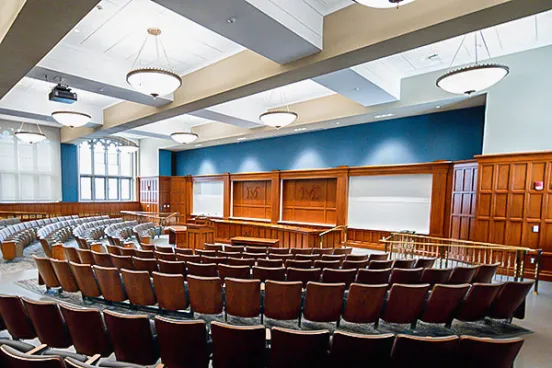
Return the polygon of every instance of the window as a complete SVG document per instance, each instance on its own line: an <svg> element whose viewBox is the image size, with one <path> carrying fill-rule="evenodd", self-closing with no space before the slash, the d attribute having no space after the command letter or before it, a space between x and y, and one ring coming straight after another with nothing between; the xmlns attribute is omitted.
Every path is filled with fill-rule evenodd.
<svg viewBox="0 0 552 368"><path fill-rule="evenodd" d="M18 129L19 124L2 121L0 129L0 202L49 202L61 200L61 186L59 142L59 133L47 127L42 127L43 132L47 135L48 139L40 143L33 145L22 142L15 137L13 133Z"/></svg>
<svg viewBox="0 0 552 368"><path fill-rule="evenodd" d="M201 215L219 217L223 217L224 198L223 200L224 185L223 181L198 181L193 183L193 215Z"/></svg>
<svg viewBox="0 0 552 368"><path fill-rule="evenodd" d="M125 201L132 200L133 196L134 172L134 153L128 153L119 151L117 142L107 139L95 139L79 144L80 201Z"/></svg>

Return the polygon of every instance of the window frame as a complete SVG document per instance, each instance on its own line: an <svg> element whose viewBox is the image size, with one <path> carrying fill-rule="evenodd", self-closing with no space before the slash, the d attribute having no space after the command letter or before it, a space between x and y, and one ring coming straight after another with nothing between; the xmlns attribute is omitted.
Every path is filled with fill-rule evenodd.
<svg viewBox="0 0 552 368"><path fill-rule="evenodd" d="M84 142L78 145L78 162L79 180L78 184L79 192L79 202L120 202L133 201L135 197L135 188L134 184L136 179L135 175L136 171L136 157L135 153L130 153L122 152L116 148L119 143L115 140L101 138L103 139L95 139ZM81 145L85 143L89 144L91 153L90 155L91 173L81 174ZM95 174L95 158L96 154L95 150L97 144L103 145L104 163L105 174ZM109 149L112 144L115 148L117 153L117 175L110 174L108 157L109 153ZM121 166L122 162L121 157L122 153L131 155L131 175L122 175L122 170ZM82 178L89 178L91 182L91 199L82 199ZM96 199L96 179L104 179L104 199ZM117 199L109 199L109 187L110 179L117 180ZM129 198L122 198L123 188L123 182L129 179Z"/></svg>

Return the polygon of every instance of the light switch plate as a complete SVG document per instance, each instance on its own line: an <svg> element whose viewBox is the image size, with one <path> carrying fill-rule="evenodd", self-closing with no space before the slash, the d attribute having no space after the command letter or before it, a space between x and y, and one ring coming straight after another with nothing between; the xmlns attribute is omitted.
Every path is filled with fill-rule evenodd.
<svg viewBox="0 0 552 368"><path fill-rule="evenodd" d="M532 232L537 233L539 232L539 227L538 225L534 225L532 228Z"/></svg>

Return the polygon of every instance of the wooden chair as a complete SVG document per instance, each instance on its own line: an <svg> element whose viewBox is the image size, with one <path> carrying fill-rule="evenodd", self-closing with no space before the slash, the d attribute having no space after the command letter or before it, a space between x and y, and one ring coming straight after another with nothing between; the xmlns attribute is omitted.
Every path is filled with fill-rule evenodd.
<svg viewBox="0 0 552 368"><path fill-rule="evenodd" d="M134 270L139 271L147 271L151 275L153 272L158 271L158 266L156 260L152 258L148 258L132 257L133 267L134 265Z"/></svg>
<svg viewBox="0 0 552 368"><path fill-rule="evenodd" d="M50 259L46 257L39 257L33 254L33 258L37 266L38 272L47 289L54 288L59 288L60 284L57 278L54 270L51 263Z"/></svg>
<svg viewBox="0 0 552 368"><path fill-rule="evenodd" d="M416 259L395 259L392 268L408 269L413 268L415 263L416 263Z"/></svg>
<svg viewBox="0 0 552 368"><path fill-rule="evenodd" d="M376 328L379 324L379 320L383 307L387 293L387 284L373 285L363 285L354 283L350 286L343 314L343 318L346 322L363 324L368 323L374 323Z"/></svg>
<svg viewBox="0 0 552 368"><path fill-rule="evenodd" d="M274 268L283 267L283 263L281 259L258 259L257 262L257 266L261 267Z"/></svg>
<svg viewBox="0 0 552 368"><path fill-rule="evenodd" d="M297 254L294 259L297 260L308 260L313 262L321 259L321 254Z"/></svg>
<svg viewBox="0 0 552 368"><path fill-rule="evenodd" d="M268 254L268 259L277 259L282 261L283 262L284 262L288 260L293 260L295 256L292 254L276 254L272 253L274 254Z"/></svg>
<svg viewBox="0 0 552 368"><path fill-rule="evenodd" d="M388 260L389 256L389 253L370 253L368 259L369 261L380 260Z"/></svg>
<svg viewBox="0 0 552 368"><path fill-rule="evenodd" d="M132 257L136 256L136 249L134 248L121 248L120 250L121 256L125 256Z"/></svg>
<svg viewBox="0 0 552 368"><path fill-rule="evenodd" d="M436 258L417 258L415 264L414 262L413 268L427 268L431 269L434 265L436 261Z"/></svg>
<svg viewBox="0 0 552 368"><path fill-rule="evenodd" d="M67 327L59 310L57 303L53 302L35 301L26 298L22 298L24 306L32 322L34 328L41 343L48 345L49 347L62 349L71 347L73 345L72 340Z"/></svg>
<svg viewBox="0 0 552 368"><path fill-rule="evenodd" d="M339 261L340 266L345 261L346 255L331 255L323 254L321 258L322 261Z"/></svg>
<svg viewBox="0 0 552 368"><path fill-rule="evenodd" d="M79 264L70 262L70 266L75 279L79 289L83 297L94 298L100 297L102 295L100 290L93 270L91 264Z"/></svg>
<svg viewBox="0 0 552 368"><path fill-rule="evenodd" d="M234 252L220 251L216 254L220 257L230 258L228 257L236 258L241 258L241 253L239 252Z"/></svg>
<svg viewBox="0 0 552 368"><path fill-rule="evenodd" d="M186 262L187 270L187 274L190 275L205 277L218 277L217 266L216 264L202 264L190 262Z"/></svg>
<svg viewBox="0 0 552 368"><path fill-rule="evenodd" d="M209 351L207 343L207 330L205 322L201 320L187 321L177 320L173 320L157 316L155 319L155 326L160 352L162 362L168 367L185 367L208 368L209 364Z"/></svg>
<svg viewBox="0 0 552 368"><path fill-rule="evenodd" d="M175 254L178 255L193 255L193 249L184 248L180 248L176 247L174 249Z"/></svg>
<svg viewBox="0 0 552 368"><path fill-rule="evenodd" d="M346 248L335 248L333 252L333 255L347 255L352 254L352 248L348 247L344 247Z"/></svg>
<svg viewBox="0 0 552 368"><path fill-rule="evenodd" d="M104 309L104 316L110 339L113 345L114 351L117 361L122 361L137 364L147 365L156 363L159 358L159 354L156 343L154 340L149 319L147 316L133 315L125 315Z"/></svg>
<svg viewBox="0 0 552 368"><path fill-rule="evenodd" d="M131 256L123 256L112 254L111 255L111 261L114 267L118 269L119 270L123 269L132 270L134 269L133 261Z"/></svg>
<svg viewBox="0 0 552 368"><path fill-rule="evenodd" d="M313 261L309 260L286 260L285 263L285 268L305 269L311 269L313 264Z"/></svg>
<svg viewBox="0 0 552 368"><path fill-rule="evenodd" d="M431 293L424 310L420 318L421 321L428 323L446 323L449 327L460 304L464 299L470 287L470 284L456 285L445 285L439 284L434 286Z"/></svg>
<svg viewBox="0 0 552 368"><path fill-rule="evenodd" d="M367 260L358 260L360 261L348 260L347 259L343 262L342 267L342 269L352 269L354 270L365 269L369 266L369 261Z"/></svg>
<svg viewBox="0 0 552 368"><path fill-rule="evenodd" d="M314 248L313 250L313 254L318 255L324 255L324 254L328 255L332 255L334 251L334 248Z"/></svg>
<svg viewBox="0 0 552 368"><path fill-rule="evenodd" d="M215 251L215 252L222 251L223 251L224 247L223 245L219 244L214 244L204 243L204 250Z"/></svg>
<svg viewBox="0 0 552 368"><path fill-rule="evenodd" d="M24 308L21 300L19 296L0 295L0 315L12 339L35 339L37 335L30 318Z"/></svg>
<svg viewBox="0 0 552 368"><path fill-rule="evenodd" d="M233 266L247 266L252 267L254 266L256 262L254 258L240 258L228 257L227 260L226 264Z"/></svg>
<svg viewBox="0 0 552 368"><path fill-rule="evenodd" d="M175 248L172 246L168 245L162 246L164 245L154 245L154 252L165 253L175 253Z"/></svg>
<svg viewBox="0 0 552 368"><path fill-rule="evenodd" d="M267 249L267 253L270 254L290 254L290 248L282 248L268 247Z"/></svg>
<svg viewBox="0 0 552 368"><path fill-rule="evenodd" d="M346 256L345 260L350 261L365 261L369 259L369 255L368 254L362 255L357 255L349 254L351 255L346 255Z"/></svg>
<svg viewBox="0 0 552 368"><path fill-rule="evenodd" d="M459 340L458 336L438 337L423 337L403 335L397 335L395 341L391 354L392 367L409 367L415 362L423 362L423 367L435 368L442 367L444 362L450 362L453 356Z"/></svg>
<svg viewBox="0 0 552 368"><path fill-rule="evenodd" d="M99 266L95 265L97 266L92 266L97 279L98 285L104 299L109 302L122 302L128 299L125 290L121 281L121 277L118 270L115 268L108 268Z"/></svg>
<svg viewBox="0 0 552 368"><path fill-rule="evenodd" d="M156 304L156 298L151 284L150 275L147 271L135 271L123 269L121 270L121 274L130 303L139 306L151 306Z"/></svg>
<svg viewBox="0 0 552 368"><path fill-rule="evenodd" d="M242 255L243 258L259 260L257 259L263 259L267 257L268 256L264 253L253 253L243 252ZM278 256L280 256L279 254Z"/></svg>
<svg viewBox="0 0 552 368"><path fill-rule="evenodd" d="M426 283L431 285L440 284L446 284L450 277L452 269L448 268L444 269L430 268L425 268L422 273L420 281L422 283Z"/></svg>
<svg viewBox="0 0 552 368"><path fill-rule="evenodd" d="M524 342L522 338L498 339L493 339L468 336L461 336L455 354L454 358L457 367L492 368L510 368L514 367L514 362L522 347Z"/></svg>
<svg viewBox="0 0 552 368"><path fill-rule="evenodd" d="M343 305L343 300L345 289L345 283L334 283L330 284L314 282L308 282L306 289L304 309L303 314L306 319L315 322L335 322L339 328L339 323Z"/></svg>
<svg viewBox="0 0 552 368"><path fill-rule="evenodd" d="M261 282L266 282L267 280L278 281L286 281L286 269L283 267L276 268L256 267L252 267L252 275L253 279L261 280Z"/></svg>
<svg viewBox="0 0 552 368"><path fill-rule="evenodd" d="M179 274L169 274L157 272L153 272L153 280L155 288L155 292L158 305L162 310L175 311L186 310L189 306L189 301L186 293L184 276Z"/></svg>
<svg viewBox="0 0 552 368"><path fill-rule="evenodd" d="M89 309L77 308L64 304L60 304L60 309L72 339L73 345L77 353L92 356L99 353L102 357L107 357L112 354L113 349L107 335L106 328L101 313L98 309Z"/></svg>
<svg viewBox="0 0 552 368"><path fill-rule="evenodd" d="M227 278L225 281L225 319L229 315L238 317L247 318L257 317L260 315L261 311L260 280L247 280L232 278Z"/></svg>
<svg viewBox="0 0 552 368"><path fill-rule="evenodd" d="M215 250L206 250L196 249L195 252L195 254L201 256L205 256L216 257L217 253Z"/></svg>
<svg viewBox="0 0 552 368"><path fill-rule="evenodd" d="M247 246L246 245L245 252L247 253L266 254L267 252L267 247L266 247Z"/></svg>
<svg viewBox="0 0 552 368"><path fill-rule="evenodd" d="M155 253L154 251L154 255L157 260L174 261L176 261L176 257L174 253L168 253L156 251Z"/></svg>
<svg viewBox="0 0 552 368"><path fill-rule="evenodd" d="M61 260L51 259L51 264L54 271L57 279L63 290L67 292L78 292L79 288L70 267L69 263L65 260Z"/></svg>
<svg viewBox="0 0 552 368"><path fill-rule="evenodd" d="M80 261L79 263L84 264L95 265L95 262L92 253L92 251L88 249L77 249L78 256Z"/></svg>
<svg viewBox="0 0 552 368"><path fill-rule="evenodd" d="M186 262L182 261L168 261L160 260L161 259L157 260L157 264L159 269L159 272L167 274L181 275L185 277L187 273L186 272Z"/></svg>
<svg viewBox="0 0 552 368"><path fill-rule="evenodd" d="M302 288L303 286L301 282L284 282L267 280L265 284L264 305L264 316L272 319L281 320L290 320L297 319L300 324L302 299Z"/></svg>
<svg viewBox="0 0 552 368"><path fill-rule="evenodd" d="M530 291L534 284L534 281L526 281L522 282L506 282L502 287L487 314L488 317L498 319L505 319L510 320L513 318L516 311L522 304L525 300L527 295Z"/></svg>
<svg viewBox="0 0 552 368"><path fill-rule="evenodd" d="M211 332L213 347L213 366L219 368L232 368L241 367L258 368L265 367L266 361L266 334L264 326L233 326L217 322L211 322Z"/></svg>
<svg viewBox="0 0 552 368"><path fill-rule="evenodd" d="M489 264L482 264L477 270L472 280L472 283L491 283L493 278L495 275L497 271L500 264L498 261L497 263Z"/></svg>
<svg viewBox="0 0 552 368"><path fill-rule="evenodd" d="M314 268L319 268L323 270L327 268L328 269L339 269L341 265L341 262L337 260L333 261L327 260L317 260L315 261L314 262Z"/></svg>
<svg viewBox="0 0 552 368"><path fill-rule="evenodd" d="M374 261L369 261L368 269L385 269L392 268L393 266L394 261L392 260L372 260Z"/></svg>
<svg viewBox="0 0 552 368"><path fill-rule="evenodd" d="M251 268L248 266L233 266L222 264L218 264L218 272L219 276L224 282L226 278L243 279L251 279Z"/></svg>
<svg viewBox="0 0 552 368"><path fill-rule="evenodd" d="M234 252L243 253L245 250L245 246L237 245L225 245L224 247L224 251L230 252Z"/></svg>
<svg viewBox="0 0 552 368"><path fill-rule="evenodd" d="M308 282L320 282L321 269L317 268L313 269L288 268L286 273L288 281L300 281L303 283L303 287L306 288Z"/></svg>
<svg viewBox="0 0 552 368"><path fill-rule="evenodd" d="M111 254L109 253L100 253L93 251L92 250L92 254L94 259L94 264L103 267L113 267L113 264L111 260Z"/></svg>
<svg viewBox="0 0 552 368"><path fill-rule="evenodd" d="M423 268L412 269L393 268L389 280L389 285L398 284L419 284L421 279L422 271L423 273Z"/></svg>
<svg viewBox="0 0 552 368"><path fill-rule="evenodd" d="M79 263L81 262L76 248L75 247L63 246L64 256L65 254L65 259L72 262Z"/></svg>
<svg viewBox="0 0 552 368"><path fill-rule="evenodd" d="M155 250L155 245L152 244L140 243L140 246L141 250L145 251L149 251L154 252Z"/></svg>
<svg viewBox="0 0 552 368"><path fill-rule="evenodd" d="M486 315L499 292L502 287L502 284L479 284L473 284L455 316L459 320L468 322L482 320Z"/></svg>
<svg viewBox="0 0 552 368"><path fill-rule="evenodd" d="M23 353L9 346L4 345L0 347L0 363L2 363L2 367L11 368L65 368L62 357L57 356L49 356L37 355L32 351L29 353ZM40 346L40 350L44 350L46 346Z"/></svg>
<svg viewBox="0 0 552 368"><path fill-rule="evenodd" d="M393 334L371 335L355 334L342 331L335 331L333 335L328 366L332 367L355 368L365 366L367 361L374 367L390 367L390 357L395 337Z"/></svg>
<svg viewBox="0 0 552 368"><path fill-rule="evenodd" d="M373 285L388 284L392 269L388 268L389 269L359 269L357 275L356 279L356 283L369 285Z"/></svg>
<svg viewBox="0 0 552 368"><path fill-rule="evenodd" d="M203 256L203 255L199 258L201 258L201 263L204 264L214 264L218 265L221 264L225 264L227 260L225 257L221 257L215 256L217 257Z"/></svg>
<svg viewBox="0 0 552 368"><path fill-rule="evenodd" d="M412 285L394 284L391 288L386 306L383 314L382 319L388 322L402 324L411 323L413 330L416 326L416 322L422 311L430 286L429 284Z"/></svg>
<svg viewBox="0 0 552 368"><path fill-rule="evenodd" d="M106 245L108 255L109 254L121 255L120 251L121 247L112 245Z"/></svg>
<svg viewBox="0 0 552 368"><path fill-rule="evenodd" d="M469 266L465 267L461 266L458 266L452 269L452 272L447 283L450 284L471 284L472 280L480 266L479 265L475 266Z"/></svg>
<svg viewBox="0 0 552 368"><path fill-rule="evenodd" d="M323 270L322 275L322 283L344 283L346 288L348 288L354 282L356 277L357 271L353 269L333 269L329 268Z"/></svg>
<svg viewBox="0 0 552 368"><path fill-rule="evenodd" d="M291 248L290 251L291 254L294 255L294 256L299 254L308 255L312 254L314 249L312 248Z"/></svg>
<svg viewBox="0 0 552 368"><path fill-rule="evenodd" d="M201 261L201 257L198 255L187 255L176 253L176 260L178 261L191 262L196 263L200 263Z"/></svg>
<svg viewBox="0 0 552 368"><path fill-rule="evenodd" d="M302 331L292 330L275 327L271 331L271 346L269 360L269 366L272 368L292 368L315 367L325 367L326 361L328 357L330 334L328 330L310 331Z"/></svg>
<svg viewBox="0 0 552 368"><path fill-rule="evenodd" d="M146 250L142 250L136 249L135 252L135 257L146 259L155 259L154 251Z"/></svg>
<svg viewBox="0 0 552 368"><path fill-rule="evenodd" d="M221 281L218 277L202 277L189 274L187 278L188 286L188 293L192 310L197 313L206 314L221 314L223 311L222 286Z"/></svg>

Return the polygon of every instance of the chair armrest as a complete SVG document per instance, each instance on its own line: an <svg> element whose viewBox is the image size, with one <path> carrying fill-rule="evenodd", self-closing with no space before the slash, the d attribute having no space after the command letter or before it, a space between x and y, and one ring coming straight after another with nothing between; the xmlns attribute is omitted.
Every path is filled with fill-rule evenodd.
<svg viewBox="0 0 552 368"><path fill-rule="evenodd" d="M100 360L101 356L100 354L96 354L88 359L85 363L85 364L92 365L96 364L99 360Z"/></svg>
<svg viewBox="0 0 552 368"><path fill-rule="evenodd" d="M27 352L26 354L31 355L37 355L40 353L41 353L47 349L49 347L45 344L42 344Z"/></svg>

